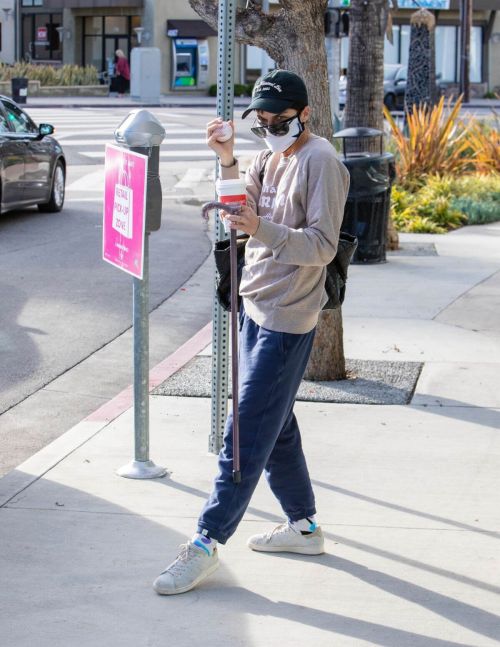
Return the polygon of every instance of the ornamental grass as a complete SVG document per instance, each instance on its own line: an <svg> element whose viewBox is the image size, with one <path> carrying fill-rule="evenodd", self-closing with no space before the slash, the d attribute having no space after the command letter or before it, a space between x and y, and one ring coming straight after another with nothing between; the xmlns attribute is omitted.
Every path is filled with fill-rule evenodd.
<svg viewBox="0 0 500 647"><path fill-rule="evenodd" d="M398 183L406 189L415 189L425 183L427 177L433 175L457 174L469 168L472 161L467 153L470 146L467 139L468 128L459 117L462 101L461 96L451 109L451 97L445 105L445 100L442 96L437 104L430 108L425 105L414 108L412 113L406 115L406 134L396 123L390 112L384 107L384 115L388 122L397 147L397 157L396 164Z"/></svg>

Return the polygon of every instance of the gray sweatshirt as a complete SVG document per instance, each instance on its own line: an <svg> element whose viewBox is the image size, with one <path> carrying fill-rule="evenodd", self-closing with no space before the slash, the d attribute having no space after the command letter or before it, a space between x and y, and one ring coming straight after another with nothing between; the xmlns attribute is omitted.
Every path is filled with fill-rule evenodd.
<svg viewBox="0 0 500 647"><path fill-rule="evenodd" d="M349 173L337 156L334 147L325 139L311 134L309 140L294 154L288 157L275 153L268 159L262 185L259 177L266 151L259 152L246 173L247 201L260 217L258 229L246 244L245 261L240 287L246 313L258 325L274 331L298 334L307 333L316 326L319 314L327 299L325 288L326 266L335 257L349 183ZM237 164L230 168L221 168L222 179L237 178L239 172Z"/></svg>

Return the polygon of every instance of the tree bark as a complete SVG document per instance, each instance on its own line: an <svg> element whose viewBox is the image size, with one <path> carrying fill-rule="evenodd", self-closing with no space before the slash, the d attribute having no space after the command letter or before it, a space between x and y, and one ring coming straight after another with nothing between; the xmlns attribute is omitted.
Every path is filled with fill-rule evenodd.
<svg viewBox="0 0 500 647"><path fill-rule="evenodd" d="M389 0L351 0L349 31L349 66L347 78L347 92L344 116L344 127L370 127L384 131L384 123L382 107L384 96L383 78L384 74L384 39L389 18ZM375 151L379 150L379 142L377 138L368 138L358 144L346 142L346 152L353 152L361 150ZM398 249L399 241L397 232L389 214L387 229L387 249Z"/></svg>
<svg viewBox="0 0 500 647"><path fill-rule="evenodd" d="M305 80L312 110L310 125L313 132L332 141L333 129L329 95L328 77L324 30L324 18L328 0L280 0L281 9L266 15L258 3L250 1L247 9L238 9L236 19L236 39L241 43L255 45L265 50L276 61L277 67L295 72ZM341 309L321 313L317 329L316 338L307 371L307 379L316 380L345 379L345 362L343 348ZM189 0L192 7L212 28L217 29L218 2L214 0Z"/></svg>

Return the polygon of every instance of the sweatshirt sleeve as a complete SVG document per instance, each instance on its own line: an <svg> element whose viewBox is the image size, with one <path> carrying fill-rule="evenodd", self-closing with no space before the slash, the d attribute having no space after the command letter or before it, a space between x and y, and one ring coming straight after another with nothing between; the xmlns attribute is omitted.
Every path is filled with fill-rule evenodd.
<svg viewBox="0 0 500 647"><path fill-rule="evenodd" d="M349 184L349 173L333 151L327 155L312 155L301 179L303 185L301 188L306 216L306 228L293 229L284 224L276 223L261 218L254 237L272 250L274 260L280 263L304 266L321 266L329 264L335 257Z"/></svg>

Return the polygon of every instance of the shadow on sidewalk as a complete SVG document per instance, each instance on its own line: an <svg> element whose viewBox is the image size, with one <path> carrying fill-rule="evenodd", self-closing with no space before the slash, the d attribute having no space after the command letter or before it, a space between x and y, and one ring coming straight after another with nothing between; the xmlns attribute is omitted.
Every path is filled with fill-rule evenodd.
<svg viewBox="0 0 500 647"><path fill-rule="evenodd" d="M500 409L478 406L465 402L437 396L436 397L440 404L411 404L410 407L425 412L467 422L494 429L500 430Z"/></svg>
<svg viewBox="0 0 500 647"><path fill-rule="evenodd" d="M335 641L335 636L347 636L385 647L475 647L319 609L303 604L276 601L235 585L240 573L225 566L195 590L183 596L159 597L151 589L151 581L175 555L177 545L184 541L195 521L193 516L145 517L136 511L138 497L146 497L160 484L205 500L207 492L165 479L149 482L113 479L117 477L102 473L102 478L114 482L112 499L104 499L44 477L16 496L0 510L1 572L3 581L0 590L0 619L4 644L31 647L35 635L40 647L70 645L81 647L103 647L118 643L124 647L164 644L167 636L170 643L184 647L199 641L201 626L205 645L266 644L267 628L259 623L249 628L249 615L273 617L329 632L328 641ZM310 563L331 569L334 585L334 571L343 571L368 585L366 601L378 605L373 587L417 605L452 622L485 636L499 638L500 618L484 610L404 580L333 555L309 557L274 555L280 559L306 559ZM243 551L237 561L245 573L251 566L249 560L270 558ZM252 507L251 512L268 521L277 521L275 516ZM112 502L113 497L127 500L129 495L132 501L130 509ZM83 479L93 479L100 469L96 465ZM72 479L71 475L62 468L61 479ZM393 613L387 608L388 619Z"/></svg>
<svg viewBox="0 0 500 647"><path fill-rule="evenodd" d="M220 598L227 612L235 612L243 607L247 613L262 616L270 616L332 632L332 642L335 635L344 636L365 641L371 645L379 645L385 647L401 647L406 644L415 647L478 647L472 644L443 640L426 635L406 631L385 625L366 621L351 617L282 601L275 601L240 587L227 587ZM325 559L313 558L318 563L324 563ZM308 556L307 561L312 559ZM292 557L290 559L301 559Z"/></svg>
<svg viewBox="0 0 500 647"><path fill-rule="evenodd" d="M446 524L461 529L495 538L500 538L500 532L492 531L481 528L440 516L406 507L349 490L319 480L311 479L313 486L318 486L345 496L351 497L360 500L379 506L423 518L433 521Z"/></svg>

